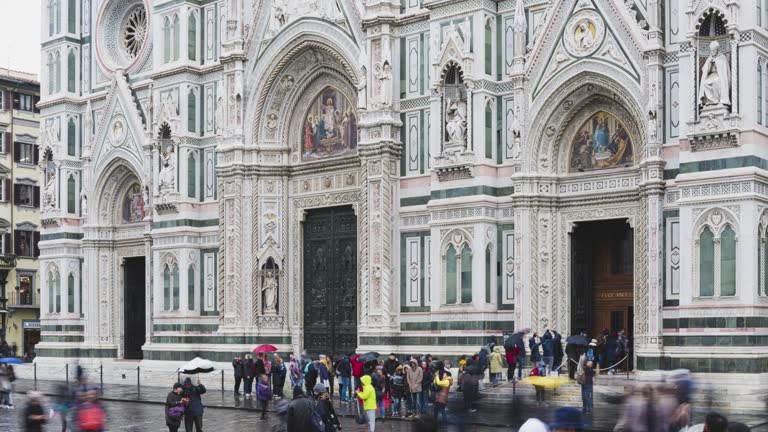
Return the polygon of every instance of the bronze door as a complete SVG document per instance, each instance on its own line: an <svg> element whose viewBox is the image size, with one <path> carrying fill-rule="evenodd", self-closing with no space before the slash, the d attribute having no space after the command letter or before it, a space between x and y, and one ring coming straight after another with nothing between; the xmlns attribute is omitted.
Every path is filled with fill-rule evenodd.
<svg viewBox="0 0 768 432"><path fill-rule="evenodd" d="M323 353L334 356L354 350L357 345L357 232L356 215L351 207L334 207L309 211L303 227L304 239L303 279L304 283L304 348L311 354Z"/></svg>
<svg viewBox="0 0 768 432"><path fill-rule="evenodd" d="M145 318L146 314L145 291L145 257L126 258L124 268L125 273L124 326L124 359L142 359L143 355L142 346L146 343L145 332Z"/></svg>

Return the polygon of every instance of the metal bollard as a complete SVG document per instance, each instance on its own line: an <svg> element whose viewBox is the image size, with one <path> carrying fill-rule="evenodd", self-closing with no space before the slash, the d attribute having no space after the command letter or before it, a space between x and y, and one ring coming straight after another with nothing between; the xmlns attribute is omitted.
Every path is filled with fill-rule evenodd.
<svg viewBox="0 0 768 432"><path fill-rule="evenodd" d="M69 363L65 364L65 377L67 385L68 390L70 389L69 370Z"/></svg>
<svg viewBox="0 0 768 432"><path fill-rule="evenodd" d="M224 372L222 369L221 374L221 389L223 395L224 389Z"/></svg>
<svg viewBox="0 0 768 432"><path fill-rule="evenodd" d="M100 393L103 397L103 391L104 386L103 381L103 365L104 364L100 365Z"/></svg>
<svg viewBox="0 0 768 432"><path fill-rule="evenodd" d="M177 372L177 383L181 383L180 376L180 372Z"/></svg>
<svg viewBox="0 0 768 432"><path fill-rule="evenodd" d="M33 363L34 382L34 389L37 390L37 363Z"/></svg>
<svg viewBox="0 0 768 432"><path fill-rule="evenodd" d="M136 371L137 369L137 395L140 396L140 366L137 366Z"/></svg>

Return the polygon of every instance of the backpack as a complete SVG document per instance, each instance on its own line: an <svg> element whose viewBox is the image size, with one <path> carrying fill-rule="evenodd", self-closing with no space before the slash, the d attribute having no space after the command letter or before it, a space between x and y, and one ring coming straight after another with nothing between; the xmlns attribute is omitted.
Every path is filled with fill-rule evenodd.
<svg viewBox="0 0 768 432"><path fill-rule="evenodd" d="M305 369L305 379L310 382L312 382L316 381L318 377L318 373L317 369L314 365L313 363L309 363Z"/></svg>
<svg viewBox="0 0 768 432"><path fill-rule="evenodd" d="M77 415L77 424L80 430L87 431L95 431L104 429L105 425L105 412L97 405L93 404L79 408Z"/></svg>
<svg viewBox="0 0 768 432"><path fill-rule="evenodd" d="M316 402L312 402L312 406L311 421L313 429L312 432L325 432L325 425L318 411Z"/></svg>

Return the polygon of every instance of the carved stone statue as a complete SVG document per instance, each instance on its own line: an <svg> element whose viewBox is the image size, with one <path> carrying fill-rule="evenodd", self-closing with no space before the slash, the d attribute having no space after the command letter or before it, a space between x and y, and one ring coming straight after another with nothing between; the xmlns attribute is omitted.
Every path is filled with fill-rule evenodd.
<svg viewBox="0 0 768 432"><path fill-rule="evenodd" d="M366 69L364 65L361 69L361 77L363 77L360 81L357 86L357 106L359 110L363 110L367 109L367 84L366 82L367 78Z"/></svg>
<svg viewBox="0 0 768 432"><path fill-rule="evenodd" d="M702 105L706 106L713 105L730 105L730 69L728 60L725 55L720 52L720 47L717 41L710 42L710 55L705 62L702 71L699 92L699 99Z"/></svg>
<svg viewBox="0 0 768 432"><path fill-rule="evenodd" d="M276 310L277 302L278 281L273 271L267 271L265 275L263 288L262 288L264 303L264 314L274 314L278 311Z"/></svg>
<svg viewBox="0 0 768 432"><path fill-rule="evenodd" d="M270 32L272 36L276 35L285 25L288 19L287 12L282 0L275 0L272 6L272 15L270 23Z"/></svg>
<svg viewBox="0 0 768 432"><path fill-rule="evenodd" d="M55 180L56 176L53 170L47 170L46 175L46 180L44 188L44 210L50 210L54 209L56 204L55 195Z"/></svg>
<svg viewBox="0 0 768 432"><path fill-rule="evenodd" d="M81 217L84 217L83 218L87 217L88 212L87 201L87 197L85 193L81 192L80 200L81 202Z"/></svg>
<svg viewBox="0 0 768 432"><path fill-rule="evenodd" d="M391 68L389 62L385 60L379 73L378 78L380 80L381 92L381 100L382 106L390 106L392 102L392 77Z"/></svg>
<svg viewBox="0 0 768 432"><path fill-rule="evenodd" d="M169 193L175 192L176 187L175 182L175 153L172 146L168 151L161 152L161 167L159 177L159 187L162 195Z"/></svg>
<svg viewBox="0 0 768 432"><path fill-rule="evenodd" d="M216 104L215 117L215 127L216 135L221 135L223 130L224 124L224 103L222 97L218 97Z"/></svg>
<svg viewBox="0 0 768 432"><path fill-rule="evenodd" d="M446 132L448 133L449 143L456 144L463 144L466 142L467 120L467 106L466 101L459 99L448 99L446 106Z"/></svg>

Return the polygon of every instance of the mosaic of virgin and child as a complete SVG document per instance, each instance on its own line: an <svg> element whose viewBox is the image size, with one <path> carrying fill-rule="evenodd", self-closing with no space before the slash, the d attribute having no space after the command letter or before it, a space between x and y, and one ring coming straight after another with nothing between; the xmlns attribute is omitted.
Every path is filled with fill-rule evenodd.
<svg viewBox="0 0 768 432"><path fill-rule="evenodd" d="M354 105L341 93L334 89L328 89L318 96L311 106L305 120L302 138L302 160L314 160L329 157L355 153L358 139L357 130L357 118Z"/></svg>
<svg viewBox="0 0 768 432"><path fill-rule="evenodd" d="M588 170L615 167L631 164L633 151L631 139L624 124L611 114L601 111L590 117L579 129L573 141L570 162L570 170Z"/></svg>

